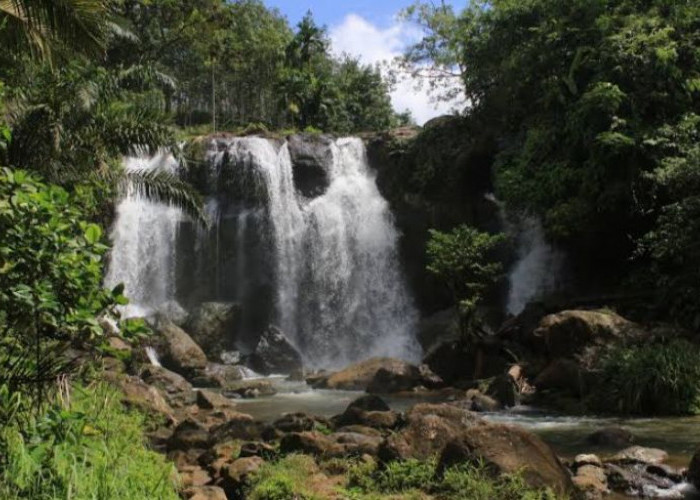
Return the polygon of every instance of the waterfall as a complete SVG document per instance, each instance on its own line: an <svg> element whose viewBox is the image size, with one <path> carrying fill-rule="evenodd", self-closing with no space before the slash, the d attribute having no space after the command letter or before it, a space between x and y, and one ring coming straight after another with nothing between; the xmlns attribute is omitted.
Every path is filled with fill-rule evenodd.
<svg viewBox="0 0 700 500"><path fill-rule="evenodd" d="M515 222L509 224L509 232L514 235L517 245L517 260L509 274L509 291L507 303L507 312L516 315L523 311L528 303L548 293L554 292L561 287L564 260L562 254L547 242L541 222L538 218L530 216L518 217Z"/></svg>
<svg viewBox="0 0 700 500"><path fill-rule="evenodd" d="M547 242L541 220L533 215L510 213L504 203L497 199L493 193L486 193L485 198L496 205L498 209L499 219L506 233L515 244L516 248L516 259L508 274L508 295L506 305L506 312L513 315L517 315L523 311L528 303L563 288L565 261L563 253Z"/></svg>
<svg viewBox="0 0 700 500"><path fill-rule="evenodd" d="M305 197L296 186L289 143L254 137L212 140L208 153L206 205L213 224L209 230L196 229L178 210L151 203L132 191L119 205L117 221L112 232L114 247L107 283L125 282L134 314L160 309L161 304L176 301L190 308L204 301L239 301L246 322L238 340L243 350L253 348L266 324L275 323L299 349L309 367L336 367L373 356L389 356L415 360L420 356L415 331L418 318L400 269L397 245L398 236L388 204L380 194L366 160L364 146L360 139L340 139L328 142L332 158L326 172L327 184L320 194ZM127 160L127 168L155 168L169 162L157 157L153 159L135 158Z"/></svg>
<svg viewBox="0 0 700 500"><path fill-rule="evenodd" d="M118 205L116 222L113 227L111 237L113 244L111 255L111 262L104 282L109 288L121 283L125 283L125 293L130 299L130 304L124 310L125 317L142 316L148 314L173 299L175 291L175 245L181 213L178 209L160 204L149 202L139 190L130 187L126 196ZM144 155L125 159L125 167L127 171L162 169L173 171L177 166L175 159L169 154L162 153L150 158Z"/></svg>

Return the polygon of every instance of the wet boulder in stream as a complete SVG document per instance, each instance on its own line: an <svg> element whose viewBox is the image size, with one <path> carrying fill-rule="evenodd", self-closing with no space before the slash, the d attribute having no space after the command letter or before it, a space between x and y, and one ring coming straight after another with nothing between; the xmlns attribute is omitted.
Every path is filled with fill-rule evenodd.
<svg viewBox="0 0 700 500"><path fill-rule="evenodd" d="M303 365L301 355L280 330L274 326L270 326L261 336L253 354L249 358L248 363L251 369L263 375L278 374L280 373L289 374L303 369Z"/></svg>

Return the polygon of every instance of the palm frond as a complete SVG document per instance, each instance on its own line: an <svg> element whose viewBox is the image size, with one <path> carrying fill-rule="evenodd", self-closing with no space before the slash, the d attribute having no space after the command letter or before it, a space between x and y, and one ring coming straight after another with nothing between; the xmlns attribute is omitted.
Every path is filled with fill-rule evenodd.
<svg viewBox="0 0 700 500"><path fill-rule="evenodd" d="M83 53L96 53L103 50L108 16L107 3L103 0L0 0L0 19L5 21L6 25L1 34L3 42L19 53L26 50L50 61L53 50L62 44Z"/></svg>
<svg viewBox="0 0 700 500"><path fill-rule="evenodd" d="M131 189L135 190L147 199L153 202L162 203L177 207L193 219L206 227L210 224L203 208L203 204L200 196L190 185L183 181L175 174L162 169L153 169L151 170L138 170L128 171L120 184L120 189L124 195Z"/></svg>

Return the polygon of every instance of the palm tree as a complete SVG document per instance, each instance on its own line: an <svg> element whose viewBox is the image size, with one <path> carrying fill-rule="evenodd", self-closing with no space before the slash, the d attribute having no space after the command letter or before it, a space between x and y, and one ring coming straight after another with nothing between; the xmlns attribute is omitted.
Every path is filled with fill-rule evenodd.
<svg viewBox="0 0 700 500"><path fill-rule="evenodd" d="M0 0L0 42L4 48L16 53L28 52L48 60L58 45L64 45L73 51L77 50L84 53L95 53L104 48L105 33L109 25L107 0Z"/></svg>
<svg viewBox="0 0 700 500"><path fill-rule="evenodd" d="M15 62L23 58L27 64L13 97L5 106L12 136L4 156L0 150L0 163L39 172L47 181L67 186L85 182L111 183L124 192L129 185L136 185L149 199L178 206L198 221L206 222L200 199L190 186L168 172L124 172L120 159L137 151L154 152L162 147L177 150L172 129L166 125L159 90L168 87L171 92L175 84L166 76L152 69L141 66L107 69L95 63L95 57L115 35L124 36L125 31L111 21L106 0L0 0L0 43L11 49L4 54ZM60 69L52 64L54 51L66 48L93 58L68 59Z"/></svg>

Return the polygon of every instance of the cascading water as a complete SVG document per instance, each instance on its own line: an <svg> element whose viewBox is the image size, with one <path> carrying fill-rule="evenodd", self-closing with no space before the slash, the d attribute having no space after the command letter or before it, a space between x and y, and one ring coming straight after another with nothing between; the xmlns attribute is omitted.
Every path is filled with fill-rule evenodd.
<svg viewBox="0 0 700 500"><path fill-rule="evenodd" d="M557 290L562 286L563 264L563 255L549 244L546 240L543 227L539 219L532 217L520 217L512 226L511 233L516 235L518 258L509 275L509 291L507 305L507 312L515 315L523 311L528 303L546 294Z"/></svg>
<svg viewBox="0 0 700 500"><path fill-rule="evenodd" d="M508 274L508 295L506 305L506 313L514 315L521 313L530 302L563 288L564 276L564 255L557 249L548 243L540 219L531 215L509 213L506 206L489 192L485 197L497 206L501 224L508 236L515 242L516 249L516 260Z"/></svg>
<svg viewBox="0 0 700 500"><path fill-rule="evenodd" d="M205 301L239 301L246 323L237 340L243 350L253 348L258 336L268 323L277 324L301 351L308 366L335 367L372 356L391 356L414 360L420 355L415 336L417 316L398 265L397 234L387 202L382 198L366 162L363 142L358 139L341 139L328 143L333 158L325 173L329 184L314 197L306 197L296 188L294 168L288 143L252 137L213 140L209 148L205 190L207 209L212 222L211 229L198 228L181 216L178 210L147 202L137 193L130 193L118 208L119 216L113 231L114 249L107 284L125 283L136 312L162 309L161 304L178 302L189 308ZM126 168L156 168L163 160L129 159Z"/></svg>
<svg viewBox="0 0 700 500"><path fill-rule="evenodd" d="M143 316L164 305L173 298L175 290L175 244L178 233L178 226L182 216L180 210L165 205L149 202L140 191L132 187L117 208L117 219L112 231L111 237L113 244L111 255L111 263L105 281L107 286L112 287L120 283L125 283L125 293L132 301L125 311L125 316ZM177 161L170 154L159 154L151 158L142 156L125 159L125 167L127 171L162 169L173 171L177 168Z"/></svg>

